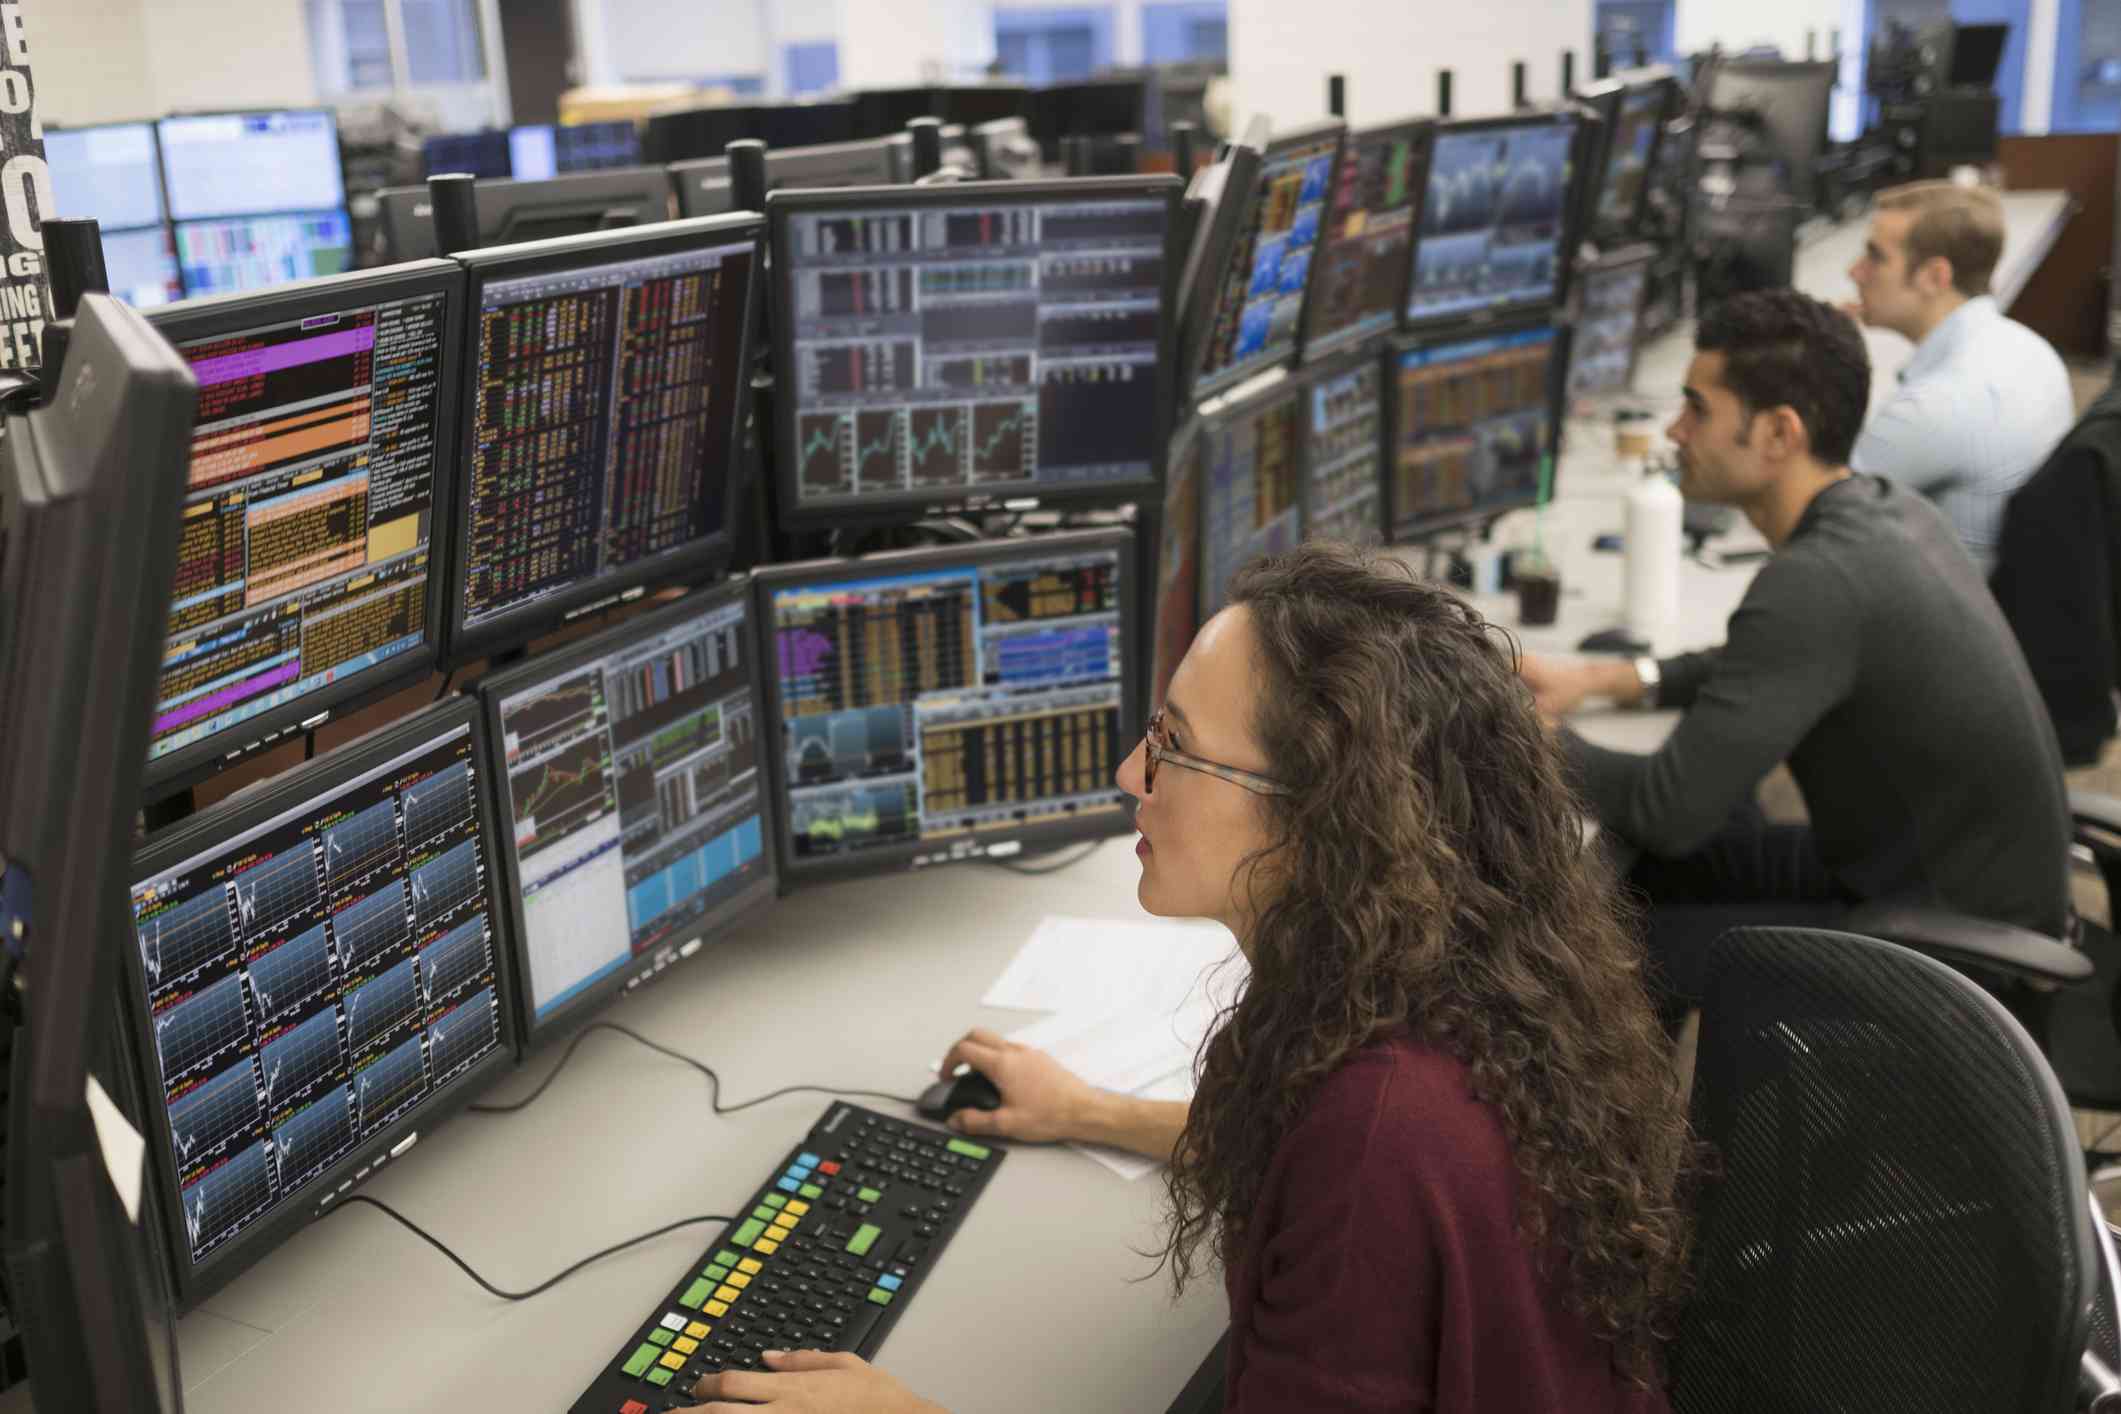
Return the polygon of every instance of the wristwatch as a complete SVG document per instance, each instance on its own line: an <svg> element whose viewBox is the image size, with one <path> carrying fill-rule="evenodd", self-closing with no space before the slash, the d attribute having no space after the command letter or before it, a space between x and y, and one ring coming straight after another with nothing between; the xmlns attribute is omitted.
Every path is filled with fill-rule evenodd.
<svg viewBox="0 0 2121 1414"><path fill-rule="evenodd" d="M1661 673L1657 659L1653 656L1643 655L1633 659L1633 668L1643 688L1643 694L1637 705L1643 711L1658 709L1661 683Z"/></svg>

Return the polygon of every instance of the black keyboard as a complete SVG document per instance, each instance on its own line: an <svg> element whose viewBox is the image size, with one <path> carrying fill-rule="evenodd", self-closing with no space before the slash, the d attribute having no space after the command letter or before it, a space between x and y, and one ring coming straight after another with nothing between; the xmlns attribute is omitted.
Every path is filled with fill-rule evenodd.
<svg viewBox="0 0 2121 1414"><path fill-rule="evenodd" d="M762 1186L739 1218L709 1246L571 1409L571 1414L644 1414L695 1404L687 1392L702 1374L728 1369L760 1369L763 1349L818 1349L872 1356L1003 1158L1006 1151L836 1101Z"/></svg>

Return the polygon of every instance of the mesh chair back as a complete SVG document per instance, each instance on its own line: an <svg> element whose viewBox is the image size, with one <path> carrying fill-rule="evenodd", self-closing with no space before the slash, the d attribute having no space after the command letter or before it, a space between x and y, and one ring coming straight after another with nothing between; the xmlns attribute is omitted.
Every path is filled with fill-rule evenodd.
<svg viewBox="0 0 2121 1414"><path fill-rule="evenodd" d="M1677 1414L1846 1410L1877 1414L2059 1410L2069 1407L2085 1342L2095 1274L2086 1186L2061 1088L2025 1032L1992 997L1947 967L1896 945L1836 932L1758 928L1725 934L1710 961L1691 1104L1695 1126L1715 1151L1714 1173L1702 1186L1695 1291L1672 1354Z"/></svg>

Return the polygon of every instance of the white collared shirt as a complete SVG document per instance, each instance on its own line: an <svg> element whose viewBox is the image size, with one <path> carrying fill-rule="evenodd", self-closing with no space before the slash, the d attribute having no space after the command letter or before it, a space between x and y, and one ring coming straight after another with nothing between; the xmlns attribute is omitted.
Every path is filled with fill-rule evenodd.
<svg viewBox="0 0 2121 1414"><path fill-rule="evenodd" d="M2003 511L2010 496L2039 467L2074 423L2074 402L2067 371L2054 349L2038 334L2005 316L1990 295L1971 299L1940 323L1919 345L1900 377L1900 386L1870 417L1849 460L1855 470L1887 477L1929 495L1950 520L1985 577L1992 570Z"/></svg>

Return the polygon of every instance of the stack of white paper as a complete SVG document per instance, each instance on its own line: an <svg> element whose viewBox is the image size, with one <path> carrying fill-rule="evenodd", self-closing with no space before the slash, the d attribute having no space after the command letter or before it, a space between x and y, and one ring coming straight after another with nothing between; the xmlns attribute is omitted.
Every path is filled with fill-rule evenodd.
<svg viewBox="0 0 2121 1414"><path fill-rule="evenodd" d="M1045 919L982 999L988 1006L1046 1012L1048 1016L1010 1034L1010 1040L1042 1049L1094 1086L1151 1099L1190 1100L1194 1086L1193 1063L1218 1014L1237 994L1249 972L1231 934L1214 924L1052 917ZM1149 1160L1097 1146L1074 1146L1127 1179L1137 1178L1158 1166Z"/></svg>

